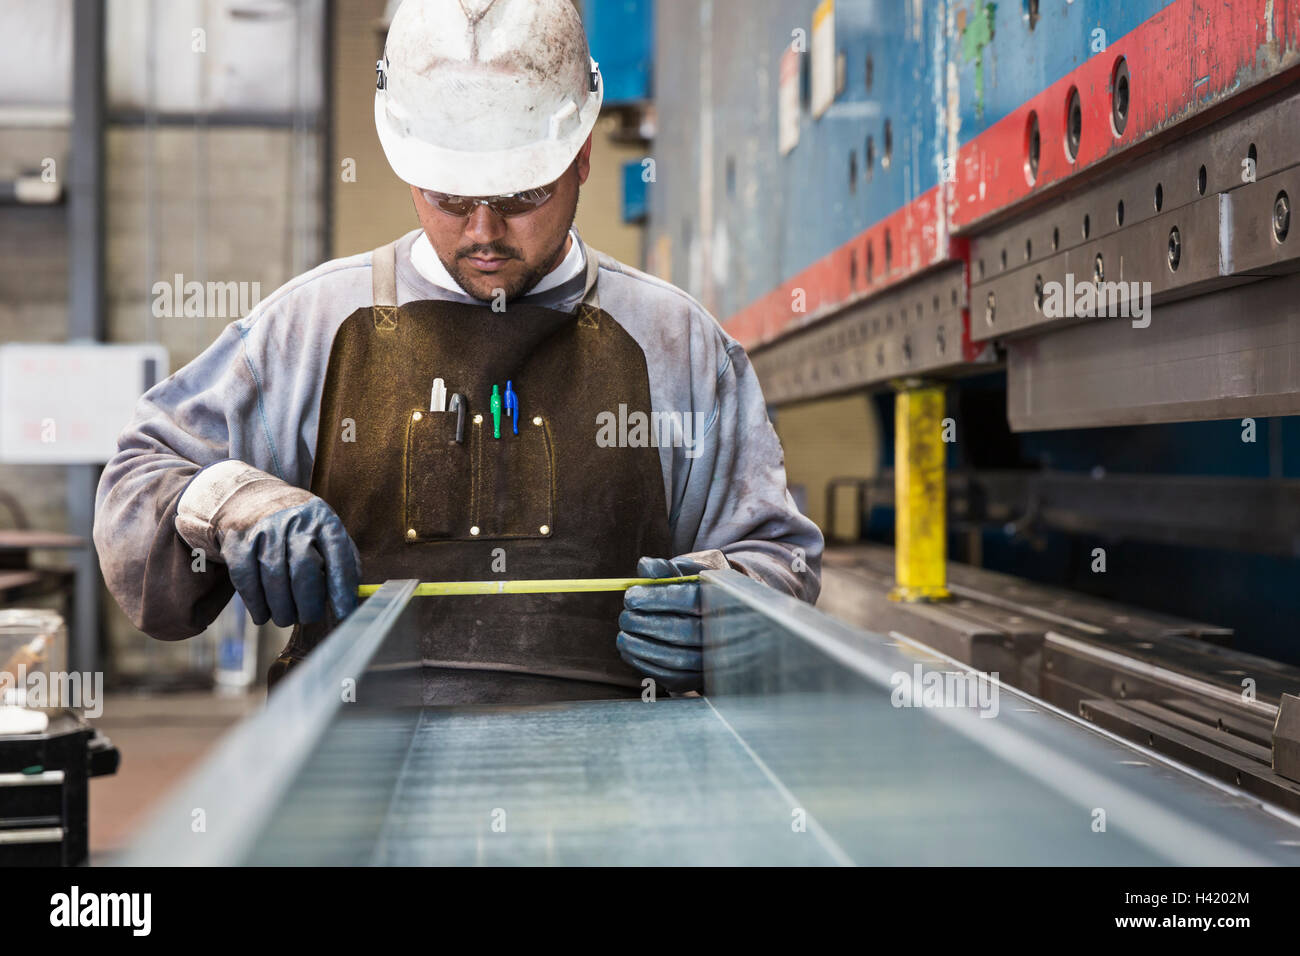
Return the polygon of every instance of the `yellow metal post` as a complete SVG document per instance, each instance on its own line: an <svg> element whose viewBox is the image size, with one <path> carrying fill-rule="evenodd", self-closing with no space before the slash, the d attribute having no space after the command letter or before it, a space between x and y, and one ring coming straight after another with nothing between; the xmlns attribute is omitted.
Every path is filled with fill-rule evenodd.
<svg viewBox="0 0 1300 956"><path fill-rule="evenodd" d="M889 596L894 600L913 602L939 600L950 597L946 585L946 492L944 424L945 396L943 387L910 380L900 384L896 395L895 420L896 586Z"/></svg>

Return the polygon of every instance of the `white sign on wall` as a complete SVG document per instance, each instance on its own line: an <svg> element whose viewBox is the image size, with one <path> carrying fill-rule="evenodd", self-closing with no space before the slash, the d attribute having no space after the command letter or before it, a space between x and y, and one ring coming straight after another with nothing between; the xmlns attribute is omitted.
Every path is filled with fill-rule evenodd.
<svg viewBox="0 0 1300 956"><path fill-rule="evenodd" d="M781 58L779 69L778 104L778 147L780 155L786 155L794 149L799 139L801 54L792 48L787 48Z"/></svg>
<svg viewBox="0 0 1300 956"><path fill-rule="evenodd" d="M20 464L86 464L106 462L117 451L116 438L132 418L137 401L148 388L168 375L168 352L162 345L71 344L9 344L0 346L0 462Z"/></svg>
<svg viewBox="0 0 1300 956"><path fill-rule="evenodd" d="M837 51L835 46L834 11L834 0L822 0L813 13L811 44L811 74L810 105L814 117L820 117L831 105L837 93Z"/></svg>

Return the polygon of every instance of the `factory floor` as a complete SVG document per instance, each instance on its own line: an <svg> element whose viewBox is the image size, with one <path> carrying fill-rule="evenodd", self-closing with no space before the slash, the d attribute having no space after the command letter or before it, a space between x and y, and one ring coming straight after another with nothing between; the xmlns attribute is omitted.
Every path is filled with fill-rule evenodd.
<svg viewBox="0 0 1300 956"><path fill-rule="evenodd" d="M108 862L114 852L127 847L135 830L147 821L154 807L235 723L261 706L265 699L264 687L246 694L222 695L210 692L185 692L149 695L107 693L102 716L92 721L100 733L110 738L121 754L121 764L116 775L93 778L90 783L89 835L91 865Z"/></svg>

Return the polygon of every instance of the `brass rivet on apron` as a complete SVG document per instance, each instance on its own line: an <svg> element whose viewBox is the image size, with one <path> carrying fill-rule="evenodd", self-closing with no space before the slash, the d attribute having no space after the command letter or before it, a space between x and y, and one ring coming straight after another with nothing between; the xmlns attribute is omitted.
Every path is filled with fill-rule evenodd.
<svg viewBox="0 0 1300 956"><path fill-rule="evenodd" d="M483 417L480 413L479 415L475 415L473 420L474 424L482 424L483 420Z"/></svg>
<svg viewBox="0 0 1300 956"><path fill-rule="evenodd" d="M476 536L480 534L480 529L477 525L470 528L470 535Z"/></svg>
<svg viewBox="0 0 1300 956"><path fill-rule="evenodd" d="M549 534L550 529L548 525L542 525L539 529L539 533L545 535Z"/></svg>
<svg viewBox="0 0 1300 956"><path fill-rule="evenodd" d="M532 421L535 426L540 426L542 423L542 419L539 415L538 417L534 417Z"/></svg>
<svg viewBox="0 0 1300 956"><path fill-rule="evenodd" d="M420 421L422 418L422 413L419 411L415 411L413 414L413 421Z"/></svg>
<svg viewBox="0 0 1300 956"><path fill-rule="evenodd" d="M406 536L408 540L414 540L418 537L416 529L408 529Z"/></svg>

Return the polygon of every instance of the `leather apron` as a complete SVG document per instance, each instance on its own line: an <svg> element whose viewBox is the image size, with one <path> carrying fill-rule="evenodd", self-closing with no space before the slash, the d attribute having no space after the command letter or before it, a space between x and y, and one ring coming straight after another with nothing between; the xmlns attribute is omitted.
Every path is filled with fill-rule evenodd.
<svg viewBox="0 0 1300 956"><path fill-rule="evenodd" d="M484 306L432 300L396 305L395 243L375 250L374 307L357 310L344 321L333 340L321 402L311 490L335 509L359 550L365 584L406 577L424 581L635 576L639 556L670 556L671 541L659 453L655 447L600 447L596 441L599 413L651 409L645 355L627 331L599 308L590 253L587 296L573 314L515 302L501 313ZM523 703L638 696L643 677L617 655L615 643L623 594L613 593L414 597L405 613L414 616L423 704ZM336 621L295 627L289 644L269 675L271 683L325 637ZM433 378L469 399L462 442L456 440L457 413L429 411ZM519 398L518 435L503 411L500 438L495 438L489 402L495 384L503 395L508 380Z"/></svg>

